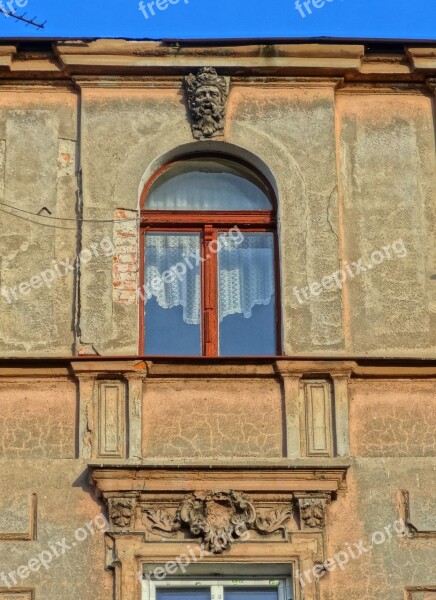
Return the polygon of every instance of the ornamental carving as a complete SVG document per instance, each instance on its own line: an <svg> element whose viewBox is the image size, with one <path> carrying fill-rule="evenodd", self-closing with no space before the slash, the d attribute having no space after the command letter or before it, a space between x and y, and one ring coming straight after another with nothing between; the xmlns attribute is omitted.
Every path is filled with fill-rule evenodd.
<svg viewBox="0 0 436 600"><path fill-rule="evenodd" d="M239 538L255 521L256 513L253 505L247 496L241 493L233 491L227 492L211 491L204 494L195 493L185 499L179 510L179 519L188 525L192 534L203 538L206 549L215 553L219 553L230 546L235 537Z"/></svg>
<svg viewBox="0 0 436 600"><path fill-rule="evenodd" d="M111 524L117 530L129 530L131 527L136 503L135 498L116 498L112 497L108 499L109 516Z"/></svg>
<svg viewBox="0 0 436 600"><path fill-rule="evenodd" d="M268 511L265 515L257 517L255 523L256 528L260 533L269 534L281 530L286 531L286 524L288 520L293 514L293 508L283 507L281 508L275 509Z"/></svg>
<svg viewBox="0 0 436 600"><path fill-rule="evenodd" d="M270 534L281 530L286 531L288 521L293 514L291 505L284 506L268 510L261 513L257 512L252 500L246 495L240 492L232 491L218 491L217 490L190 494L184 498L177 508L172 510L148 508L142 509L142 522L146 530L156 535L168 537L185 528L194 536L202 538L205 550L215 553L220 553L230 547L232 543L239 539L246 539L247 533L251 528L261 534Z"/></svg>
<svg viewBox="0 0 436 600"><path fill-rule="evenodd" d="M209 139L216 136L222 135L224 130L226 110L226 103L228 96L228 85L227 80L223 77L218 75L216 71L213 67L202 67L196 75L191 74L185 78L185 82L188 98L188 105L191 118L191 124L193 136L197 140L205 139Z"/></svg>
<svg viewBox="0 0 436 600"><path fill-rule="evenodd" d="M152 533L162 535L169 535L181 529L181 523L178 515L171 515L167 510L161 509L143 509L142 521L146 529Z"/></svg>
<svg viewBox="0 0 436 600"><path fill-rule="evenodd" d="M329 503L330 499L328 496L321 496L317 497L298 498L301 521L306 528L324 528L325 526L327 504Z"/></svg>

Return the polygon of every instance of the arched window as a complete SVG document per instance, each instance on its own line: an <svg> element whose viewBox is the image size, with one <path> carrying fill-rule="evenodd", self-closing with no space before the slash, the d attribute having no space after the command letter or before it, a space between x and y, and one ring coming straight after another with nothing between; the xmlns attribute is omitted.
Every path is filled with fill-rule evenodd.
<svg viewBox="0 0 436 600"><path fill-rule="evenodd" d="M155 174L144 190L141 217L141 250L144 262L142 275L141 342L145 354L155 356L265 356L279 354L279 327L276 224L274 195L267 181L244 163L224 157L190 157L168 164Z"/></svg>

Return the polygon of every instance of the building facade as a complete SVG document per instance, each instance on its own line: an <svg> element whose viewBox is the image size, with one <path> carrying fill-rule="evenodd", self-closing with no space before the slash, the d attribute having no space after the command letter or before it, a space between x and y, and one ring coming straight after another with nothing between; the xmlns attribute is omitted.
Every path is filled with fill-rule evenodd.
<svg viewBox="0 0 436 600"><path fill-rule="evenodd" d="M427 46L337 44L217 45L170 44L114 40L0 45L0 441L0 600L175 600L179 598L269 600L434 600L436 596L436 201L435 120L436 48Z"/></svg>

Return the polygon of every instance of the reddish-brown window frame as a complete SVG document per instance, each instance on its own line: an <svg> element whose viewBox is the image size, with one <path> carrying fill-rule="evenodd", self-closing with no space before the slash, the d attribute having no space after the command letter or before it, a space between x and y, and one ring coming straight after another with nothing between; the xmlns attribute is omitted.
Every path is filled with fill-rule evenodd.
<svg viewBox="0 0 436 600"><path fill-rule="evenodd" d="M281 315L279 255L276 214L277 210L277 200L273 189L269 182L259 171L243 160L224 154L206 154L185 155L166 164L156 171L144 187L140 201L141 212L140 219L140 287L144 290L145 278L145 236L147 232L171 231L200 233L202 258L211 241L217 239L218 233L224 232L235 226L246 232L272 232L274 236L274 248L276 315L276 353L281 356ZM259 211L180 211L146 210L146 204L149 193L153 185L162 174L177 163L188 161L193 158L206 159L228 160L247 168L263 182L273 210ZM206 357L218 357L218 257L216 253L201 265L202 290L202 354ZM140 298L139 339L141 355L145 353L145 306L146 300L141 293Z"/></svg>

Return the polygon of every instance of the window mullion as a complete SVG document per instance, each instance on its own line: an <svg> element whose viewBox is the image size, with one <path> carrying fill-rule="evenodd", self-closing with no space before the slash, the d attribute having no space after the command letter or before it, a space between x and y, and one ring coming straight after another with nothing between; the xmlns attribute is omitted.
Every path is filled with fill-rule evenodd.
<svg viewBox="0 0 436 600"><path fill-rule="evenodd" d="M211 243L217 240L218 231L211 225L205 225L204 229L203 250L203 260L202 264L203 270L203 281L204 323L204 352L206 356L216 356L218 353L218 312L217 253L211 251Z"/></svg>
<svg viewBox="0 0 436 600"><path fill-rule="evenodd" d="M224 600L224 587L222 586L216 585L212 585L211 588L211 600Z"/></svg>

